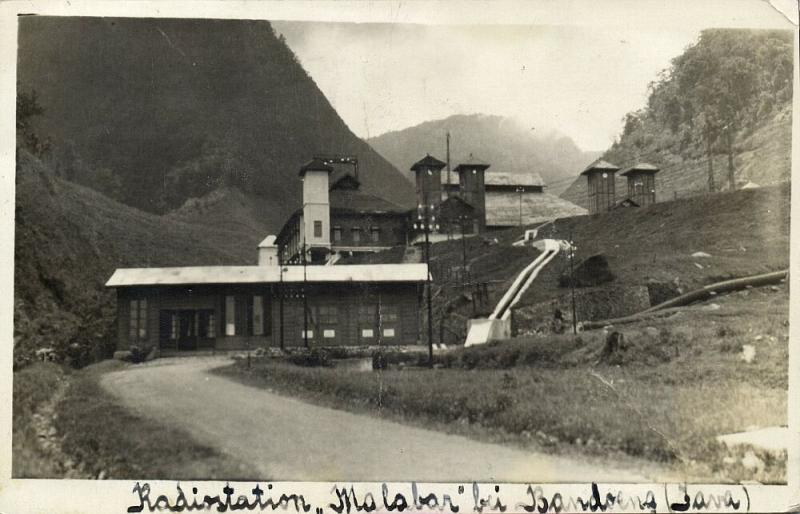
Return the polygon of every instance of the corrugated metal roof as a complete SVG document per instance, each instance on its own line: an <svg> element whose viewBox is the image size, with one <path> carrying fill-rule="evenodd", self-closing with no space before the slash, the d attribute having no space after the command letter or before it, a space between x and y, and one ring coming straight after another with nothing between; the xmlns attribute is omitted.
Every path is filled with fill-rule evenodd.
<svg viewBox="0 0 800 514"><path fill-rule="evenodd" d="M604 171L616 171L621 168L601 159L598 159L582 171L580 175L584 175L593 170Z"/></svg>
<svg viewBox="0 0 800 514"><path fill-rule="evenodd" d="M555 218L576 216L587 214L587 210L572 203L547 193L522 194L522 224L528 224L537 223ZM520 225L520 195L514 192L486 192L486 222L489 227L506 227Z"/></svg>
<svg viewBox="0 0 800 514"><path fill-rule="evenodd" d="M304 279L304 267L296 265L285 266L282 276L278 266L211 266L156 268L127 268L117 269L106 283L106 287L115 287L159 285L228 284L276 283L280 282L295 283L307 281L313 283L382 282L424 282L427 278L427 268L425 264L378 264L372 265L307 266L305 272L307 278Z"/></svg>
<svg viewBox="0 0 800 514"><path fill-rule="evenodd" d="M544 187L545 185L541 175L537 172L526 172L524 173L487 171L484 177L485 185L490 186L535 186ZM459 185L459 174L453 169L451 178L450 187L456 187ZM447 184L447 174L443 172L441 176L441 184Z"/></svg>
<svg viewBox="0 0 800 514"><path fill-rule="evenodd" d="M331 209L361 213L402 213L409 210L389 201L374 195L356 190L336 189L330 192L330 203Z"/></svg>
<svg viewBox="0 0 800 514"><path fill-rule="evenodd" d="M544 182L540 174L536 172L515 173L505 172L487 172L485 176L485 185L490 186L496 185L499 186L545 186Z"/></svg>

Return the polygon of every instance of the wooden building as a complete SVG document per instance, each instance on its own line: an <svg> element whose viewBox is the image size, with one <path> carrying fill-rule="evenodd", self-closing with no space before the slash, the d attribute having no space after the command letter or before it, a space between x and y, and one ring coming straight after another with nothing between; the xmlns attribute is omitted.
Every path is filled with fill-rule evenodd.
<svg viewBox="0 0 800 514"><path fill-rule="evenodd" d="M466 162L461 163L456 166L455 170L459 177L459 194L462 199L474 207L475 211L476 232L481 233L485 231L486 225L486 191L485 172L491 166L470 154Z"/></svg>
<svg viewBox="0 0 800 514"><path fill-rule="evenodd" d="M126 350L134 346L148 348L156 346L166 351L217 350L238 350L260 347L294 347L307 346L405 345L418 344L421 292L427 277L426 265L420 264L352 265L330 266L275 266L277 247L269 241L259 248L259 266L205 266L197 267L117 269L105 285L117 290L117 350Z"/></svg>
<svg viewBox="0 0 800 514"><path fill-rule="evenodd" d="M551 195L544 193L545 184L540 174L536 172L518 173L488 171L481 177L483 181L483 193L479 201L483 206L481 224L481 230L506 228L519 225L536 223L544 219L551 219L552 215L565 216L585 214L585 210ZM458 196L469 198L469 194L462 194L461 174L448 184L446 177L442 177L443 199ZM455 169L465 168L469 170L468 166L460 165ZM474 160L471 155L469 160Z"/></svg>
<svg viewBox="0 0 800 514"><path fill-rule="evenodd" d="M427 154L426 156L412 165L410 169L415 173L415 179L417 208L421 210L424 205L430 205L432 210L436 210L442 199L442 170L447 164Z"/></svg>
<svg viewBox="0 0 800 514"><path fill-rule="evenodd" d="M288 218L278 235L276 241L282 263L299 263L303 261L303 244L306 248L305 262L313 264L322 264L338 254L349 254L361 252L376 252L407 243L408 229L408 210L383 198L361 191L357 172L347 168L338 167L331 161L315 158L301 168L300 175L303 179L303 205Z"/></svg>
<svg viewBox="0 0 800 514"><path fill-rule="evenodd" d="M597 160L586 168L581 174L587 177L589 212L591 214L606 212L612 209L615 205L615 173L621 168L602 160Z"/></svg>
<svg viewBox="0 0 800 514"><path fill-rule="evenodd" d="M660 169L648 163L639 163L631 167L619 174L627 178L627 196L639 206L643 207L652 204L656 202L656 194L655 175Z"/></svg>

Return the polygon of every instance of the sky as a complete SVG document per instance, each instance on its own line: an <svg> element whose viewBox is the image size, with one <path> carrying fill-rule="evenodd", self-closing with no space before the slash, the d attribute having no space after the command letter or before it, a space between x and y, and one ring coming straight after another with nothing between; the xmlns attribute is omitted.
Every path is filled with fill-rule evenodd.
<svg viewBox="0 0 800 514"><path fill-rule="evenodd" d="M437 25L361 23L283 22L273 23L335 109L357 136L366 138L456 114L484 113L515 118L526 126L544 133L555 130L571 137L582 150L604 150L620 135L624 114L645 106L649 83L700 35L698 29L626 29L571 26L499 25Z"/></svg>

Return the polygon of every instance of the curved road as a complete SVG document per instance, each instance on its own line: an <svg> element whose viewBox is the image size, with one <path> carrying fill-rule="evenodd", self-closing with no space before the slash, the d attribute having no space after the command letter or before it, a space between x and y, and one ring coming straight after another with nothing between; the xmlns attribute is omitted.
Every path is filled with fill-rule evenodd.
<svg viewBox="0 0 800 514"><path fill-rule="evenodd" d="M231 362L225 357L187 357L158 360L104 375L101 384L127 407L138 414L182 429L196 440L253 466L262 476L253 478L301 481L491 481L514 482L641 482L655 480L636 472L564 457L529 452L509 447L479 442L459 436L417 428L381 419L318 406L262 389L250 387L210 373L211 369ZM663 471L652 468L660 476Z"/></svg>

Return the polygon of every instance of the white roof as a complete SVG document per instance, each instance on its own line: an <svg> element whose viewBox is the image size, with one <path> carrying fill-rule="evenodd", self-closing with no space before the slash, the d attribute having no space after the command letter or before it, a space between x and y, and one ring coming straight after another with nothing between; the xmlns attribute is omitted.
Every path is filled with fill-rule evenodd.
<svg viewBox="0 0 800 514"><path fill-rule="evenodd" d="M257 246L260 248L267 248L276 247L276 236L274 235L269 235Z"/></svg>
<svg viewBox="0 0 800 514"><path fill-rule="evenodd" d="M117 269L106 283L106 287L114 287L158 285L219 284L273 283L282 282L296 283L305 281L319 283L372 282L421 282L427 280L427 269L426 264L377 264L324 266L318 265L306 265L306 279L302 265L284 266L282 275L278 266L209 266L153 268L127 268Z"/></svg>

